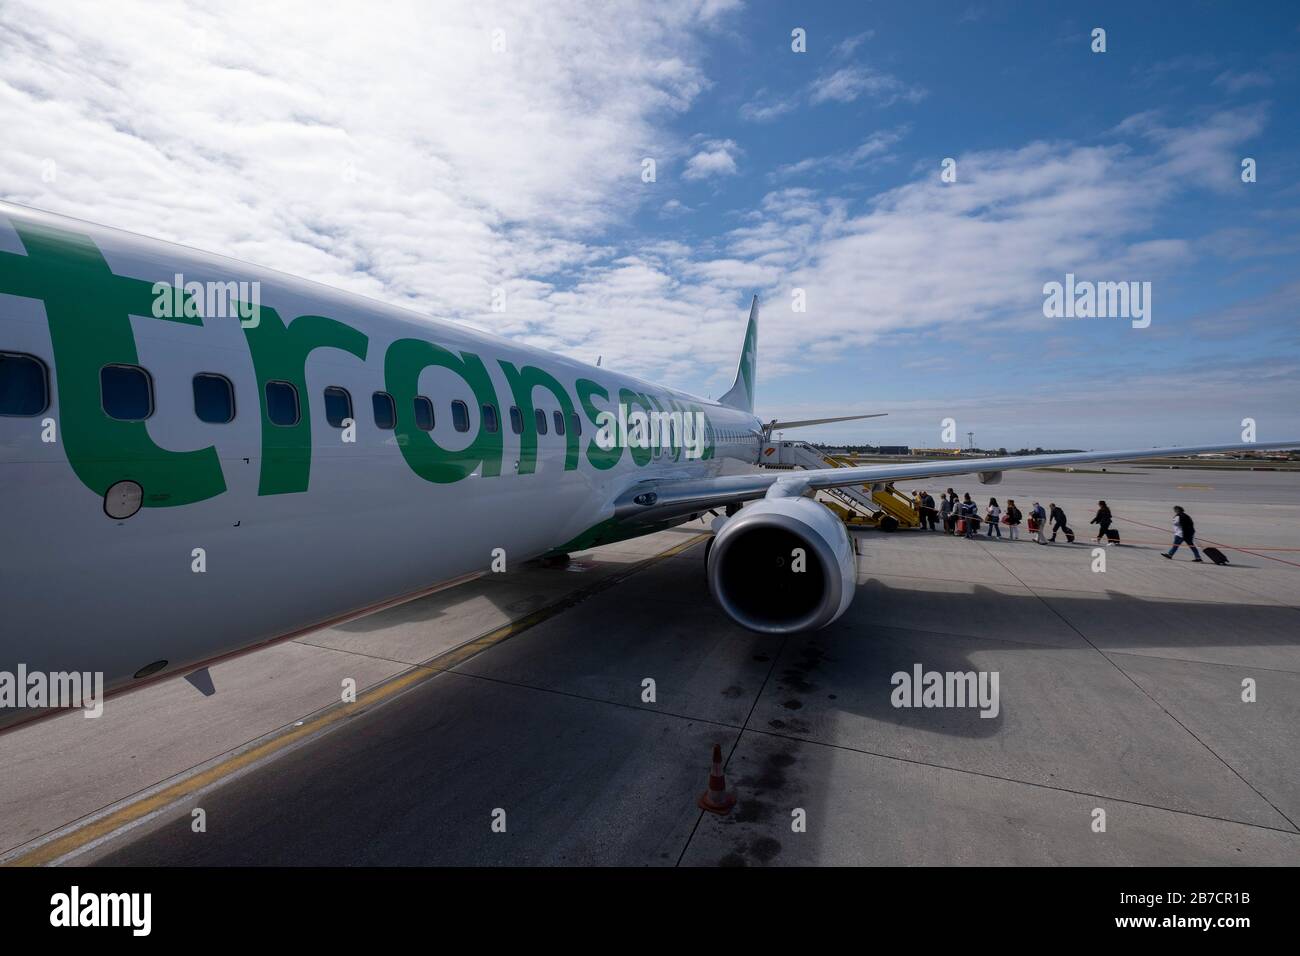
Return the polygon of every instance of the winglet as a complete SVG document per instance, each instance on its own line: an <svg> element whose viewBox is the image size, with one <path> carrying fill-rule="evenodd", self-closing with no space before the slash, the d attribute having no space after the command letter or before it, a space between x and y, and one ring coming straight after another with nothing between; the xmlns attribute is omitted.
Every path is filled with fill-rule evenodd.
<svg viewBox="0 0 1300 956"><path fill-rule="evenodd" d="M758 297L754 294L747 328L734 383L728 391L719 399L720 403L743 411L752 413L754 405L757 347Z"/></svg>

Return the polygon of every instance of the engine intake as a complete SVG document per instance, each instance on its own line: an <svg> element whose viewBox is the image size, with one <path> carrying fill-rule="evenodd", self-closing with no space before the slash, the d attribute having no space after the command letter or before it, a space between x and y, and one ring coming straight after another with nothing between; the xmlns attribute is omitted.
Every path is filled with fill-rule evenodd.
<svg viewBox="0 0 1300 956"><path fill-rule="evenodd" d="M757 632L782 634L816 629L833 622L848 608L856 587L856 560L852 543L842 522L824 506L806 497L764 499L748 506L722 524L713 541L706 564L710 589L718 605L737 623Z"/></svg>

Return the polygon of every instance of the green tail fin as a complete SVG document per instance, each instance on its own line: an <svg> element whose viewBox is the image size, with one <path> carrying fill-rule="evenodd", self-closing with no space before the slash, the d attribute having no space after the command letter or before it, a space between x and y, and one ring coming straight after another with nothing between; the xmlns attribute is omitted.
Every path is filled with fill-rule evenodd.
<svg viewBox="0 0 1300 956"><path fill-rule="evenodd" d="M756 294L753 299L747 328L735 380L732 386L719 400L721 404L752 413L754 408L757 348L758 298Z"/></svg>

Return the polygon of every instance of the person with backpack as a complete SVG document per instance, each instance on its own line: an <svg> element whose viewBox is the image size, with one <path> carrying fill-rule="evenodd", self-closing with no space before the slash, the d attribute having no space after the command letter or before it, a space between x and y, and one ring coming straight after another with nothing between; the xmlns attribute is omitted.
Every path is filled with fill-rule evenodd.
<svg viewBox="0 0 1300 956"><path fill-rule="evenodd" d="M1046 538L1045 531L1047 520L1047 512L1039 502L1035 501L1030 512L1029 525L1029 530L1036 534L1036 543L1040 545L1046 543Z"/></svg>
<svg viewBox="0 0 1300 956"><path fill-rule="evenodd" d="M960 508L960 513L964 522L964 536L968 539L974 539L978 529L978 507L971 499L969 493L965 493Z"/></svg>
<svg viewBox="0 0 1300 956"><path fill-rule="evenodd" d="M1003 518L1004 523L1008 525L1008 539L1013 541L1018 540L1018 532L1020 523L1022 518L1022 514L1015 504L1014 499L1008 499L1007 508Z"/></svg>
<svg viewBox="0 0 1300 956"><path fill-rule="evenodd" d="M1073 543L1074 539L1074 532L1068 527L1066 513L1054 503L1049 503L1049 514L1053 525L1050 541L1055 542L1058 531L1064 532L1068 543Z"/></svg>
<svg viewBox="0 0 1300 956"><path fill-rule="evenodd" d="M1102 500L1098 502L1098 509L1090 524L1098 524L1098 532L1096 541L1100 542L1104 538L1108 538L1108 534L1112 521L1112 516L1109 508L1105 501Z"/></svg>
<svg viewBox="0 0 1300 956"><path fill-rule="evenodd" d="M1169 551L1163 553L1164 557L1171 560L1181 544L1186 543L1189 547L1194 557L1194 563L1203 563L1200 553L1194 542L1195 534L1195 527L1191 517L1181 506L1175 506L1173 523L1174 537L1172 546Z"/></svg>
<svg viewBox="0 0 1300 956"><path fill-rule="evenodd" d="M988 524L987 537L992 538L996 530L997 538L1001 539L1000 519L1002 513L996 498L990 498L986 515L986 520Z"/></svg>

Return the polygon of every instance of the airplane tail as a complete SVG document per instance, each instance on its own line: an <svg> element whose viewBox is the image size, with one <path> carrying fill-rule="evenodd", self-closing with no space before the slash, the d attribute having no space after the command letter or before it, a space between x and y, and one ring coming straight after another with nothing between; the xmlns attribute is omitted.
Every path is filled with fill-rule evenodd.
<svg viewBox="0 0 1300 956"><path fill-rule="evenodd" d="M721 404L747 412L753 413L754 405L757 347L758 297L754 295L752 303L745 338L734 383L731 387L719 400Z"/></svg>

